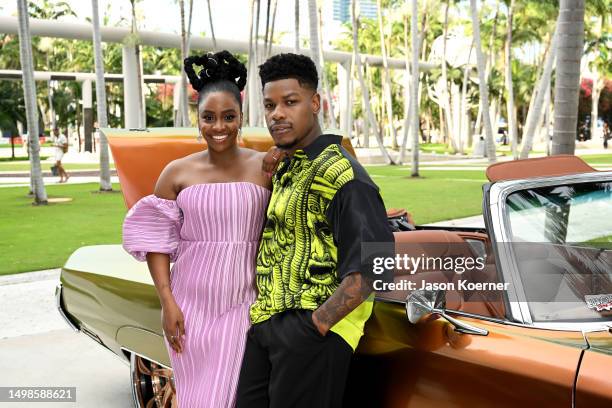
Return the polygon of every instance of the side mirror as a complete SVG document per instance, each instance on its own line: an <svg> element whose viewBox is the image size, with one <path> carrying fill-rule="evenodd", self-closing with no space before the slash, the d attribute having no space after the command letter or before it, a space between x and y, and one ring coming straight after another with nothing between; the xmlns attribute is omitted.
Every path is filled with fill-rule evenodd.
<svg viewBox="0 0 612 408"><path fill-rule="evenodd" d="M441 290L431 291L419 290L411 293L407 296L405 304L407 318L411 323L416 324L422 323L430 320L436 317L442 317L454 326L456 332L467 334L487 336L489 331L467 324L448 315L445 310L446 301L445 292Z"/></svg>

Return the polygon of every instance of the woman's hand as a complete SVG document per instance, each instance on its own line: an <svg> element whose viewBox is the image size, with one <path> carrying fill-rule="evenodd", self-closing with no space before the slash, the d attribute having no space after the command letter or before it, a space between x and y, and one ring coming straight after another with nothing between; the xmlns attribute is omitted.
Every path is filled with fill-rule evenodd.
<svg viewBox="0 0 612 408"><path fill-rule="evenodd" d="M185 333L184 322L184 317L180 308L176 302L172 301L162 305L162 324L164 335L175 352L180 353L183 351L183 345Z"/></svg>
<svg viewBox="0 0 612 408"><path fill-rule="evenodd" d="M279 164L287 155L285 151L273 145L269 150L264 157L262 163L262 170L267 177L271 178L277 168Z"/></svg>

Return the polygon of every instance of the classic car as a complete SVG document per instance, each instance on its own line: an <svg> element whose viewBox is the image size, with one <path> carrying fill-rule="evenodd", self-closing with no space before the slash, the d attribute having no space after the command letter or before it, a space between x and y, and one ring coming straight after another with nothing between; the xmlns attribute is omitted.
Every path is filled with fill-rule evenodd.
<svg viewBox="0 0 612 408"><path fill-rule="evenodd" d="M612 171L596 171L576 156L557 156L493 164L487 170L488 183L483 186L483 228L411 226L404 211L391 215L390 223L395 230L396 254L453 258L478 257L483 261L479 271L457 273L438 267L409 271L396 269L390 286L376 293L373 312L352 363L345 396L346 407L506 407L527 406L550 407L612 407ZM147 266L131 258L119 245L100 245L78 248L65 263L56 292L57 308L73 331L85 334L129 365L135 407L176 405L170 360L162 338L160 306ZM151 192L164 165L173 159L205 147L195 140L194 129L170 129L135 131L106 129L127 207ZM264 151L273 144L265 129L244 129L241 144ZM424 288L405 287L418 280L432 284ZM354 154L348 137L342 143ZM471 284L462 288L460 280ZM483 291L478 284L488 284Z"/></svg>

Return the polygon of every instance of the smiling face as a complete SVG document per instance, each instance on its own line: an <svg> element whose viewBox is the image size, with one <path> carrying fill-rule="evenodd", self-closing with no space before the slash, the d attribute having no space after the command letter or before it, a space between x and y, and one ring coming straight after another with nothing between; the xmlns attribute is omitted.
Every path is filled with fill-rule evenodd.
<svg viewBox="0 0 612 408"><path fill-rule="evenodd" d="M281 148L288 149L302 148L310 143L313 136L318 136L317 132L318 126L317 115L320 108L320 95L313 90L301 85L296 79L290 78L267 82L263 89L265 116L267 125L276 145Z"/></svg>
<svg viewBox="0 0 612 408"><path fill-rule="evenodd" d="M210 150L220 152L233 147L237 144L237 136L242 123L242 113L239 105L235 98L231 93L222 91L214 91L203 96L198 107L199 112L198 121L200 133L207 143Z"/></svg>

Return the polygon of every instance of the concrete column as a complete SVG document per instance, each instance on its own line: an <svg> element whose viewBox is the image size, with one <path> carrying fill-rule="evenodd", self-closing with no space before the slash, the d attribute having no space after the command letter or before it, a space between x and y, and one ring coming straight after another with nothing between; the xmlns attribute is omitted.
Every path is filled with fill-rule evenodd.
<svg viewBox="0 0 612 408"><path fill-rule="evenodd" d="M125 128L141 128L145 127L144 118L142 117L144 113L140 111L140 106L144 106L144 95L138 93L143 89L142 82L140 88L138 85L138 70L139 64L137 64L136 53L135 46L127 45L123 45L122 61L123 75L124 79L123 83L124 87L124 124Z"/></svg>
<svg viewBox="0 0 612 408"><path fill-rule="evenodd" d="M173 91L173 126L176 127L184 126L180 110L180 91L182 84L182 77L179 81L174 84Z"/></svg>
<svg viewBox="0 0 612 408"><path fill-rule="evenodd" d="M339 88L339 102L338 102L340 117L340 128L346 135L350 136L352 128L352 109L351 86L351 79L350 75L351 69L351 61L346 61L342 63L339 63L337 68Z"/></svg>
<svg viewBox="0 0 612 408"><path fill-rule="evenodd" d="M84 150L87 152L93 152L92 143L93 121L92 98L92 84L91 80L86 80L82 82L82 96L83 118L84 140Z"/></svg>

